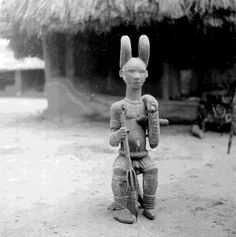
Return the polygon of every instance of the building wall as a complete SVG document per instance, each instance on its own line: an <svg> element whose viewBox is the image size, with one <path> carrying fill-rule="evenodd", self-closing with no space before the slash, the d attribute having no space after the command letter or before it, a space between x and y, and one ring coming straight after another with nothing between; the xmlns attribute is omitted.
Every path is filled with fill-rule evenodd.
<svg viewBox="0 0 236 237"><path fill-rule="evenodd" d="M38 70L26 70L21 72L22 84L22 93L29 91L43 92L44 91L45 83L45 75L44 70L36 69Z"/></svg>
<svg viewBox="0 0 236 237"><path fill-rule="evenodd" d="M3 96L8 96L23 95L28 93L26 92L35 92L42 93L44 92L45 82L45 74L43 69L34 69L30 70L23 70L19 72L11 71L4 72L0 72L0 95ZM20 79L20 83L15 81L19 79ZM20 78L18 78L16 78L16 73L18 77L20 76Z"/></svg>

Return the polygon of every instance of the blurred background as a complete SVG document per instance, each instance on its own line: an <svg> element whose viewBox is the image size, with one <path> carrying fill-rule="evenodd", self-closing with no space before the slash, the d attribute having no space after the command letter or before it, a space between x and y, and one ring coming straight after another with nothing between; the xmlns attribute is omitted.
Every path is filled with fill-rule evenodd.
<svg viewBox="0 0 236 237"><path fill-rule="evenodd" d="M143 93L148 93L153 95L160 101L161 115L175 122L183 121L193 122L198 119L199 102L205 93L215 95L216 104L226 99L229 105L232 101L236 78L236 25L236 1L221 0L217 1L203 0L199 1L167 0L145 0L133 1L121 0L105 1L99 0L81 1L47 1L43 0L33 1L1 0L0 36L9 40L1 46L1 69L0 82L1 94L8 95L14 83L18 88L16 94L21 95L32 95L32 89L39 97L41 92L48 102L48 108L45 116L60 116L61 114L76 115L75 110L82 111L84 102L92 115L100 113L102 117L108 117L110 104L125 94L125 84L119 76L119 61L120 39L123 34L131 37L133 56L137 57L137 43L140 35L145 34L149 37L151 45L151 53L149 67L149 77L143 88ZM25 57L31 57L31 64L25 61L25 65L17 66L19 61L23 62ZM14 52L15 61L10 61L13 57L9 50Z"/></svg>

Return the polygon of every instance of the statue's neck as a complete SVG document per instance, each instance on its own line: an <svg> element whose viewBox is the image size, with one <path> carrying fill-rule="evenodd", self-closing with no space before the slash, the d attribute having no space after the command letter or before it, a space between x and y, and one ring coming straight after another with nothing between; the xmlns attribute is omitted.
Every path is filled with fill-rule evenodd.
<svg viewBox="0 0 236 237"><path fill-rule="evenodd" d="M127 87L126 88L126 97L127 99L132 101L136 101L141 99L142 91L142 89L141 88L135 89Z"/></svg>

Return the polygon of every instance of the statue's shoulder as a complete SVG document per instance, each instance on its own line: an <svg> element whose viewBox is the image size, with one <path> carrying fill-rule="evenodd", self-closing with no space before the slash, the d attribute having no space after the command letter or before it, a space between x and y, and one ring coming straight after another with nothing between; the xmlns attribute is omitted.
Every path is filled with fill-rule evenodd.
<svg viewBox="0 0 236 237"><path fill-rule="evenodd" d="M151 105L155 105L155 106L158 111L159 107L158 102L156 98L154 96L147 94L146 94L142 96L142 100L148 109L149 109Z"/></svg>
<svg viewBox="0 0 236 237"><path fill-rule="evenodd" d="M124 99L117 101L112 104L111 107L111 111L118 111L124 103Z"/></svg>
<svg viewBox="0 0 236 237"><path fill-rule="evenodd" d="M146 94L142 96L142 99L144 102L149 101L157 102L158 103L157 99L153 96L149 94Z"/></svg>

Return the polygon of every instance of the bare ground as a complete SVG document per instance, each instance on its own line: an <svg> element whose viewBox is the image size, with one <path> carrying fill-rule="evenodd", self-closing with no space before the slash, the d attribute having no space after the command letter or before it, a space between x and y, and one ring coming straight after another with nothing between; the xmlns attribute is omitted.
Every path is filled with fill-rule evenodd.
<svg viewBox="0 0 236 237"><path fill-rule="evenodd" d="M118 151L108 145L109 123L99 123L81 119L76 122L68 119L63 121L56 119L52 121L47 121L42 118L41 111L48 105L44 99L8 99L0 98L0 132L1 136L0 157L0 236L7 237L45 237L58 236L62 237L93 236L154 236L167 237L171 236L196 237L232 237L236 235L236 137L230 155L226 154L227 148L228 135L210 132L206 132L204 140L200 140L190 135L188 126L171 126L162 128L161 142L158 148L150 153L159 166L159 185L157 195L157 217L155 221L150 221L143 217L141 211L137 222L132 225L127 225L116 222L107 208L113 199L110 185L112 172L112 163Z"/></svg>

